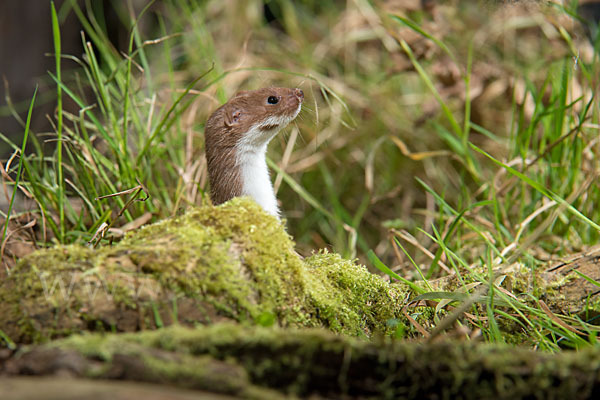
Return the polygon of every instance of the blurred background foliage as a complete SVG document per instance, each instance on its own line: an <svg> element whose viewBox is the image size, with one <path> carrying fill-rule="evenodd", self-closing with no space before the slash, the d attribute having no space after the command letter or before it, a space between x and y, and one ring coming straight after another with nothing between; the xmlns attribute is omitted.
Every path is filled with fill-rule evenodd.
<svg viewBox="0 0 600 400"><path fill-rule="evenodd" d="M104 240L118 239L123 230L179 213L190 205L206 202L207 177L203 152L203 126L210 113L238 91L273 85L303 88L307 98L300 118L271 144L272 175L286 223L302 254L325 247L367 263L370 249L386 264L410 278L416 264L432 277L475 263L520 261L535 266L553 257L597 243L599 222L597 171L599 105L594 93L598 85L598 57L589 25L577 13L577 3L499 2L489 1L351 0L345 1L237 0L89 1L56 2L62 44L60 80L54 67L50 10L46 10L37 36L49 40L47 74L39 76L40 94L36 101L19 194L24 199L11 215L17 228L33 221L30 234L12 235L11 240L31 240L36 247L53 241L87 243L105 222L114 228ZM30 94L13 101L6 90L0 116L21 117L21 125L0 125L4 140L5 187L14 185ZM127 204L127 196L101 198L142 184L150 199ZM61 142L66 155L57 159L58 118L64 118ZM5 254L13 258L26 251L8 246ZM63 97L64 116L57 115L56 96ZM64 182L59 182L58 166L64 168Z"/></svg>

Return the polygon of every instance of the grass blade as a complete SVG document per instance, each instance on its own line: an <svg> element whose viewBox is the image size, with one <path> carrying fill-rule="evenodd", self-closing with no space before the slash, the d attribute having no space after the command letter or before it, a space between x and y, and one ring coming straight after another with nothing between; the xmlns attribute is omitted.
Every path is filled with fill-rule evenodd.
<svg viewBox="0 0 600 400"><path fill-rule="evenodd" d="M59 235L58 240L63 243L65 235L65 229L64 200L65 196L62 159L62 139L63 127L62 90L61 85L57 85L57 151L57 183L58 187L57 200L57 205L59 213ZM58 82L61 82L61 45L60 28L54 2L51 2L53 36L55 52L56 76Z"/></svg>
<svg viewBox="0 0 600 400"><path fill-rule="evenodd" d="M37 93L38 88L36 86L30 105L28 112L21 151L21 155L19 159L19 164L17 174L15 180L15 184L12 193L11 198L8 209L0 243L1 247L4 247L4 242L9 224L10 218L14 203L16 194L18 190L19 185L23 167L25 156L25 152L30 126L32 114L33 109Z"/></svg>
<svg viewBox="0 0 600 400"><path fill-rule="evenodd" d="M402 277L393 271L382 262L372 250L368 250L367 256L370 262L379 270L392 278L397 280L409 286L414 292L422 294L427 292L414 283L407 279Z"/></svg>

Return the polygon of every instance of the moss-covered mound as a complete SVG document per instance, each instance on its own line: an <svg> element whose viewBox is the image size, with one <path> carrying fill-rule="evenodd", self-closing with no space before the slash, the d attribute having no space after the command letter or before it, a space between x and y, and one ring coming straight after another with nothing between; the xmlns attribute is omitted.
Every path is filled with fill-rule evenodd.
<svg viewBox="0 0 600 400"><path fill-rule="evenodd" d="M235 199L219 207L208 206L190 211L184 215L142 228L115 245L94 250L79 246L67 246L38 251L24 258L0 284L0 329L14 342L40 341L86 330L117 331L133 331L170 325L176 322L189 325L213 323L224 320L282 326L311 327L319 326L356 336L367 336L388 330L387 321L399 316L405 293L400 286L390 285L353 262L341 259L338 255L321 252L303 260L294 250L293 242L279 221L264 212L249 199Z"/></svg>
<svg viewBox="0 0 600 400"><path fill-rule="evenodd" d="M600 397L600 349L591 347L580 351L551 354L504 346L451 341L426 344L411 342L367 341L336 335L321 329L296 330L217 324L193 329L174 326L160 330L122 334L96 334L78 335L21 351L9 358L0 369L0 375L52 375L165 383L182 387L200 389L247 398L277 398L273 391L283 395L314 396L311 398L444 399L588 399Z"/></svg>

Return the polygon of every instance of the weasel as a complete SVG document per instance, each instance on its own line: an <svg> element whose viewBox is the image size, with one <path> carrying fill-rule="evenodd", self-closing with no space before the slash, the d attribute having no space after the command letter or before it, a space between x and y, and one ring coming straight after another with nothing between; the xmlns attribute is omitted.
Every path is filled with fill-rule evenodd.
<svg viewBox="0 0 600 400"><path fill-rule="evenodd" d="M217 205L239 196L249 196L267 212L279 218L279 211L266 162L267 145L276 134L297 116L300 111L304 97L303 90L286 88L265 88L256 90L239 92L210 116L205 127L205 149L210 186L210 196L213 204Z"/></svg>

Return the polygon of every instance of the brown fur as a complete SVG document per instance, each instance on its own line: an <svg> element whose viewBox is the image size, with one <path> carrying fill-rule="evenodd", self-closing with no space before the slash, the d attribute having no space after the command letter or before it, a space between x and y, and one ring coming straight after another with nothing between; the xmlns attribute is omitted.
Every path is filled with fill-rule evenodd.
<svg viewBox="0 0 600 400"><path fill-rule="evenodd" d="M211 192L211 197L213 204L217 205L242 194L242 185L240 168L237 162L236 146L245 135L251 129L264 123L269 117L287 115L291 117L304 97L300 89L278 88L264 88L252 91L243 91L238 93L225 104L216 110L208 119L205 129L205 147ZM269 104L267 100L271 96L276 96L279 100L277 104ZM260 128L264 130L277 129L278 125L270 125Z"/></svg>

